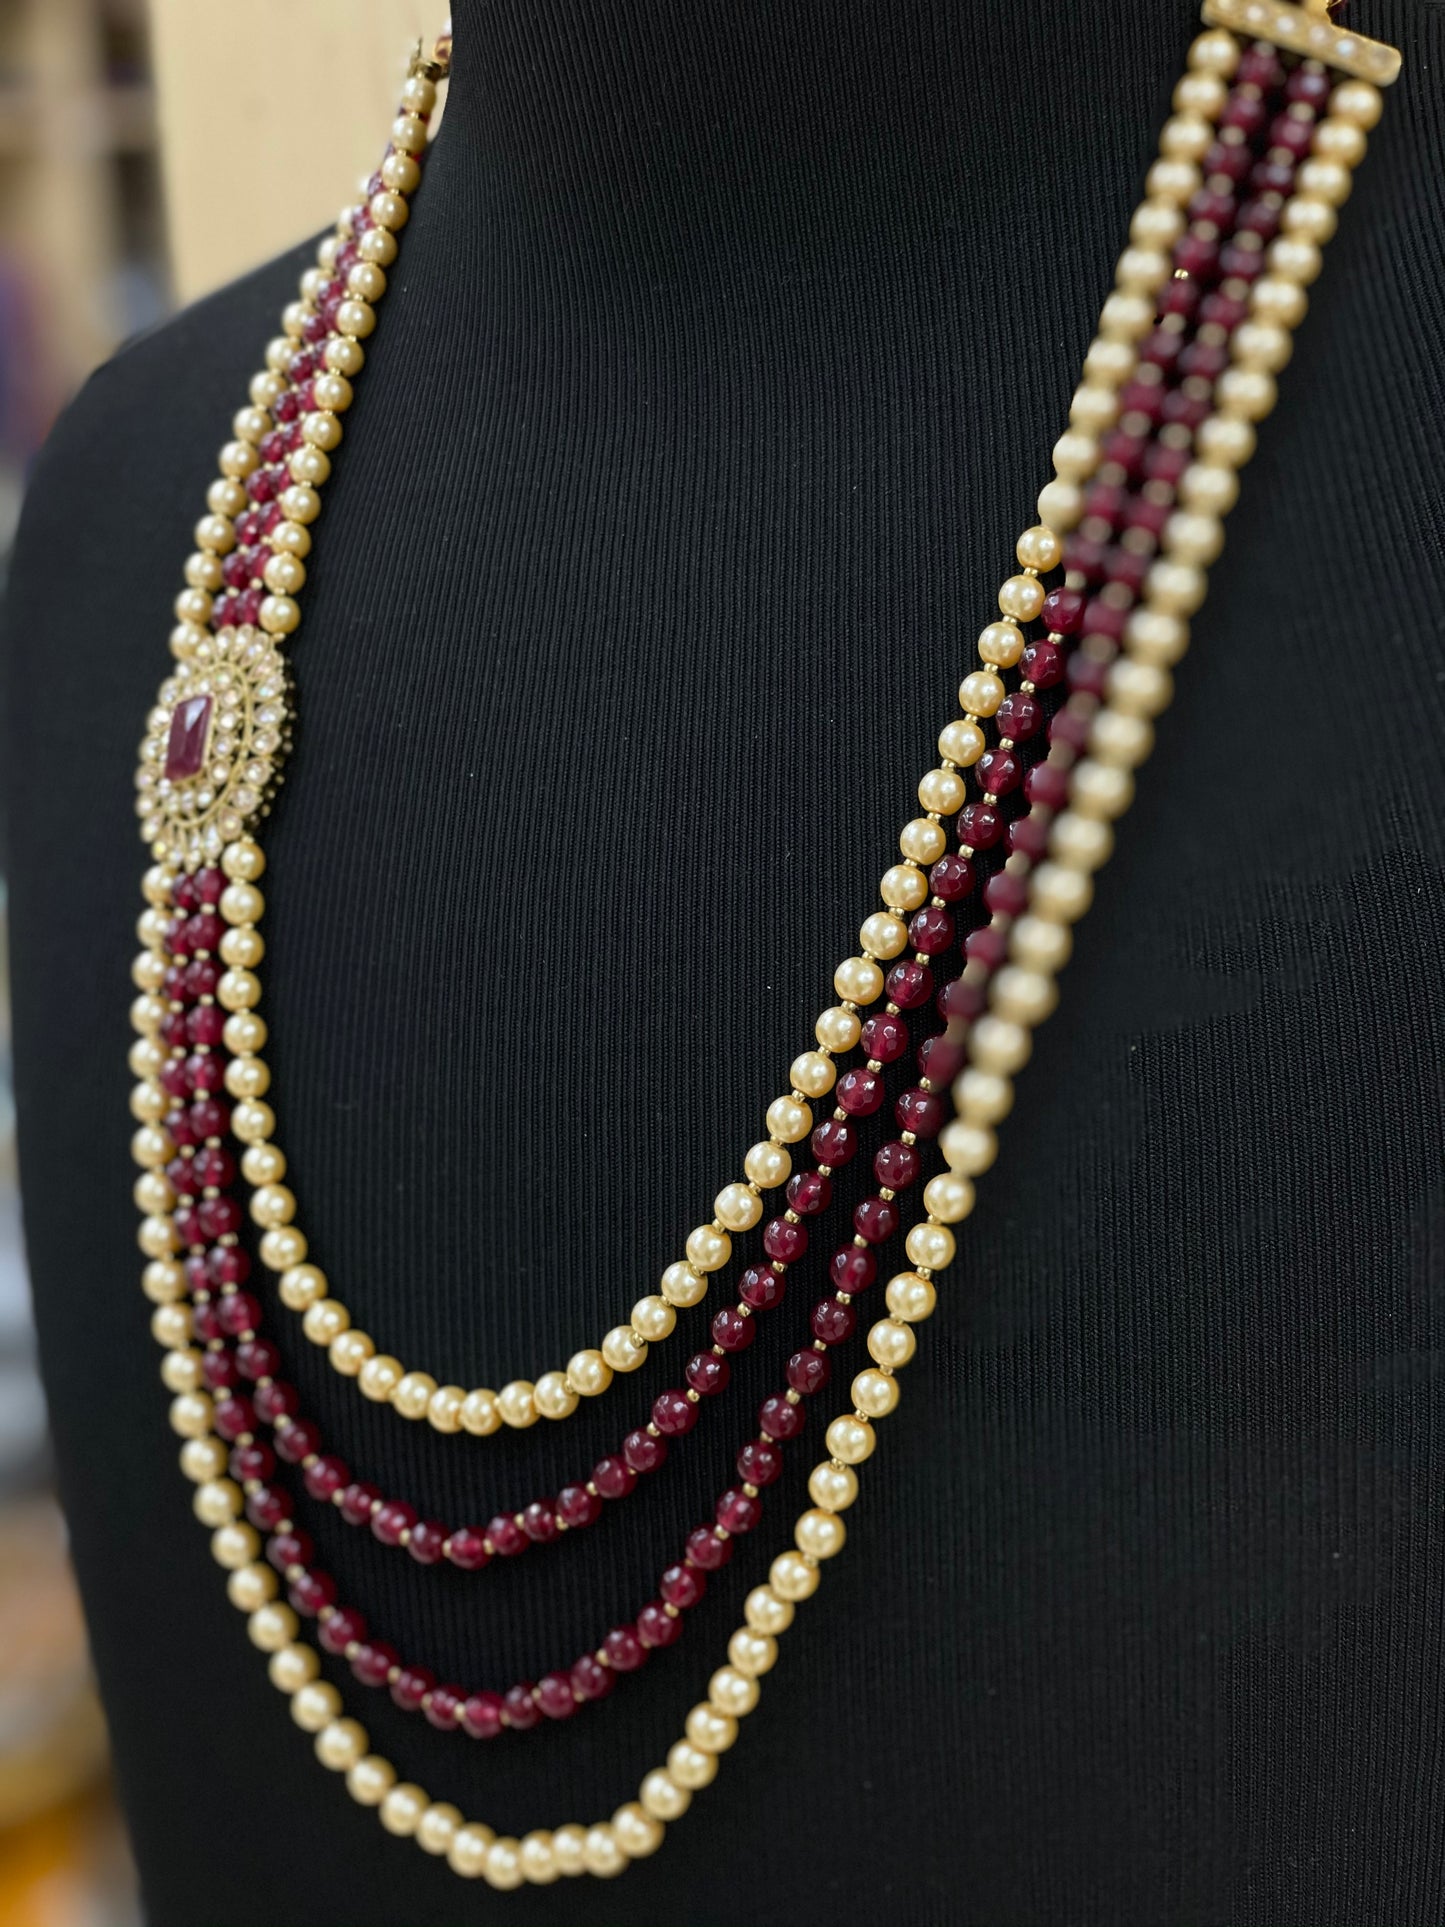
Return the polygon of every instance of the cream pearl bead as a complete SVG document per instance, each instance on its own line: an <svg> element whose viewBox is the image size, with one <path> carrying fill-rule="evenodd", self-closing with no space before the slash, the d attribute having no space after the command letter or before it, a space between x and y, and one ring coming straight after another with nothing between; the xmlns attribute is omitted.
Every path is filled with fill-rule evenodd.
<svg viewBox="0 0 1445 1927"><path fill-rule="evenodd" d="M797 1552L789 1551L775 1557L769 1570L769 1583L773 1591L781 1598L789 1602L800 1602L812 1596L820 1582L820 1575L816 1564L812 1564Z"/></svg>
<svg viewBox="0 0 1445 1927"><path fill-rule="evenodd" d="M279 1283L279 1294L285 1306L295 1311L303 1311L327 1297L328 1283L325 1275L315 1264L302 1264L290 1268L282 1274Z"/></svg>
<svg viewBox="0 0 1445 1927"><path fill-rule="evenodd" d="M1189 66L1196 71L1217 75L1226 80L1232 77L1238 68L1241 52L1240 43L1225 29L1213 29L1196 37L1190 48L1188 58Z"/></svg>
<svg viewBox="0 0 1445 1927"><path fill-rule="evenodd" d="M131 1151L134 1162L146 1168L153 1168L164 1165L173 1157L176 1148L169 1132L158 1125L150 1124L143 1126L134 1133L131 1142Z"/></svg>
<svg viewBox="0 0 1445 1927"><path fill-rule="evenodd" d="M179 1300L188 1289L184 1269L172 1259L155 1259L145 1267L142 1276L142 1288L147 1298L153 1303L164 1304Z"/></svg>
<svg viewBox="0 0 1445 1927"><path fill-rule="evenodd" d="M708 1694L709 1703L716 1709L735 1720L744 1716L755 1708L761 1695L757 1682L730 1666L722 1666L709 1679Z"/></svg>
<svg viewBox="0 0 1445 1927"><path fill-rule="evenodd" d="M908 1323L895 1316L875 1321L870 1329L867 1342L870 1355L881 1365L895 1371L906 1366L916 1354L916 1338Z"/></svg>
<svg viewBox="0 0 1445 1927"><path fill-rule="evenodd" d="M536 1407L542 1417L555 1421L568 1417L576 1410L579 1402L579 1394L571 1385L566 1375L559 1371L550 1371L540 1376L533 1387L533 1396Z"/></svg>
<svg viewBox="0 0 1445 1927"><path fill-rule="evenodd" d="M930 865L941 857L947 846L947 836L940 823L929 817L911 819L899 834L900 851L909 861L922 865ZM942 772L962 789L962 785L952 772Z"/></svg>
<svg viewBox="0 0 1445 1927"><path fill-rule="evenodd" d="M319 1676L320 1658L313 1648L298 1642L282 1647L272 1654L268 1662L268 1675L273 1686L290 1697Z"/></svg>
<svg viewBox="0 0 1445 1927"><path fill-rule="evenodd" d="M1108 674L1106 686L1109 702L1129 715L1149 717L1159 714L1172 700L1173 682L1168 670L1142 661L1124 659L1114 662Z"/></svg>
<svg viewBox="0 0 1445 1927"><path fill-rule="evenodd" d="M1234 366L1225 371L1216 385L1216 399L1222 412L1253 422L1263 419L1273 410L1277 400L1277 384L1267 371ZM1156 564L1146 581L1146 591L1151 598L1169 607L1177 607L1184 613L1192 613L1203 600L1204 586L1201 580L1191 601L1165 593L1161 583L1154 582L1155 573L1169 565Z"/></svg>
<svg viewBox="0 0 1445 1927"><path fill-rule="evenodd" d="M531 1382L517 1379L503 1386L497 1396L497 1409L504 1424L513 1429L526 1429L537 1422L539 1417L534 1398L534 1388Z"/></svg>
<svg viewBox="0 0 1445 1927"><path fill-rule="evenodd" d="M428 1805L428 1797L424 1789L414 1783L403 1782L392 1786L385 1794L380 1804L379 1817L384 1828L395 1837L409 1837L415 1834L420 1820Z"/></svg>
<svg viewBox="0 0 1445 1927"><path fill-rule="evenodd" d="M237 1517L242 1509L243 1496L238 1485L232 1479L211 1479L198 1485L193 1495L193 1511L200 1522L210 1527L218 1527Z"/></svg>
<svg viewBox="0 0 1445 1927"><path fill-rule="evenodd" d="M210 1548L213 1559L226 1570L233 1571L256 1559L261 1549L260 1537L255 1529L244 1523L231 1522L218 1527L212 1535Z"/></svg>
<svg viewBox="0 0 1445 1927"><path fill-rule="evenodd" d="M846 1540L846 1525L837 1515L815 1507L803 1513L795 1523L794 1534L799 1551L805 1556L817 1559L827 1559L841 1551Z"/></svg>
<svg viewBox="0 0 1445 1927"><path fill-rule="evenodd" d="M422 75L410 75L404 83L400 95L401 103L408 113L420 116L429 115L437 102L437 90L434 83Z"/></svg>
<svg viewBox="0 0 1445 1927"><path fill-rule="evenodd" d="M1134 779L1129 771L1088 757L1076 764L1071 777L1071 802L1074 810L1084 816L1107 820L1115 819L1129 808L1134 792Z"/></svg>
<svg viewBox="0 0 1445 1927"><path fill-rule="evenodd" d="M1379 90L1367 81L1352 79L1337 85L1330 99L1329 111L1332 118L1347 120L1365 130L1372 129L1379 121L1383 108L1383 98Z"/></svg>
<svg viewBox="0 0 1445 1927"><path fill-rule="evenodd" d="M881 995L884 983L884 973L872 959L854 957L845 960L835 971L834 986L837 995L845 1001L864 1006L873 1002ZM769 1126L774 1136L781 1136L773 1127L769 1113ZM155 1161L163 1162L171 1155L168 1149L164 1157ZM164 1013L163 1006L156 1021L158 1025ZM798 1136L807 1135L806 1130Z"/></svg>
<svg viewBox="0 0 1445 1927"><path fill-rule="evenodd" d="M771 1636L757 1633L748 1626L736 1629L729 1640L728 1656L731 1666L746 1677L757 1678L766 1674L775 1665L778 1651L776 1642Z"/></svg>
<svg viewBox="0 0 1445 1927"><path fill-rule="evenodd" d="M584 1857L587 1871L597 1878L612 1878L624 1871L628 1862L615 1833L609 1824L599 1824L587 1828L584 1850Z"/></svg>
<svg viewBox="0 0 1445 1927"><path fill-rule="evenodd" d="M1055 974L1068 962L1072 949L1072 934L1068 927L1026 913L1015 922L1010 933L1010 956L1027 969ZM991 1114L982 1121L992 1122L1005 1115L1012 1102L1012 1085L1000 1089L999 1096L1005 1108L995 1116ZM970 1110L992 1102L991 1094L986 1094L981 1086L971 1092ZM965 1073L966 1077L982 1078L983 1073Z"/></svg>
<svg viewBox="0 0 1445 1927"><path fill-rule="evenodd" d="M728 1750L735 1742L737 1735L737 1718L709 1702L700 1702L690 1710L685 1723L685 1733L690 1742L702 1751L715 1754Z"/></svg>
<svg viewBox="0 0 1445 1927"><path fill-rule="evenodd" d="M249 1146L242 1156L241 1168L247 1182L258 1188L262 1186L280 1181L286 1175L287 1161L279 1146L272 1144Z"/></svg>
<svg viewBox="0 0 1445 1927"><path fill-rule="evenodd" d="M1168 667L1180 660L1187 651L1190 635L1189 626L1182 618L1167 612L1143 608L1134 610L1126 625L1124 639L1127 652L1133 658L1158 667Z"/></svg>
<svg viewBox="0 0 1445 1927"><path fill-rule="evenodd" d="M511 1891L520 1887L526 1878L521 1859L520 1843L515 1837L506 1836L493 1839L487 1850L482 1874L490 1887L502 1891Z"/></svg>
<svg viewBox="0 0 1445 1927"><path fill-rule="evenodd" d="M942 1269L951 1264L956 1253L956 1242L951 1232L943 1225L921 1223L911 1228L905 1240L905 1251L911 1263L930 1270Z"/></svg>
<svg viewBox="0 0 1445 1927"><path fill-rule="evenodd" d="M689 1235L685 1248L688 1261L701 1271L710 1272L720 1269L728 1263L731 1255L731 1240L726 1232L707 1224L695 1228ZM811 1127L811 1115L806 1105L792 1105L793 1110L806 1112Z"/></svg>
<svg viewBox="0 0 1445 1927"><path fill-rule="evenodd" d="M992 993L992 1004L999 1015L1018 1023L1035 1026L1043 1022L1057 1006L1058 992L1052 977L1047 973L1010 965L997 972Z"/></svg>
<svg viewBox="0 0 1445 1927"><path fill-rule="evenodd" d="M975 1023L969 1046L971 1061L981 1068L1011 1077L1027 1062L1031 1051L1031 1040L1025 1027L988 1012Z"/></svg>
<svg viewBox="0 0 1445 1927"><path fill-rule="evenodd" d="M735 1182L723 1187L714 1200L714 1216L731 1232L744 1232L756 1225L762 1214L762 1200L744 1183ZM796 1062L793 1069L796 1074L798 1066ZM794 1082L799 1082L795 1074Z"/></svg>
<svg viewBox="0 0 1445 1927"><path fill-rule="evenodd" d="M936 1174L925 1188L924 1207L940 1224L953 1224L966 1219L972 1212L975 1202L975 1190L967 1175L956 1172Z"/></svg>
<svg viewBox="0 0 1445 1927"><path fill-rule="evenodd" d="M664 1823L682 1817L691 1805L692 1795L688 1789L679 1785L664 1769L655 1769L644 1778L639 1791L640 1802L646 1811Z"/></svg>
<svg viewBox="0 0 1445 1927"><path fill-rule="evenodd" d="M859 1489L857 1477L850 1467L836 1465L830 1461L823 1461L812 1470L807 1488L816 1506L835 1513L846 1509L856 1501Z"/></svg>
<svg viewBox="0 0 1445 1927"><path fill-rule="evenodd" d="M179 1436L191 1438L201 1437L210 1431L213 1414L212 1402L208 1394L201 1392L186 1392L176 1397L170 1405L168 1416L171 1427Z"/></svg>
<svg viewBox="0 0 1445 1927"><path fill-rule="evenodd" d="M453 1872L466 1879L480 1878L485 1870L488 1852L493 1843L494 1837L490 1829L476 1823L461 1822L452 1830L445 1849L446 1860Z"/></svg>
<svg viewBox="0 0 1445 1927"><path fill-rule="evenodd" d="M1092 883L1087 875L1054 862L1046 862L1038 867L1033 876L1032 902L1035 912L1044 918L1067 923L1075 922L1086 913L1093 896ZM979 1059L980 1068L996 1070L1005 1075L1010 1074L1009 1068Z"/></svg>
<svg viewBox="0 0 1445 1927"><path fill-rule="evenodd" d="M907 946L907 927L903 920L889 912L878 912L869 916L860 928L859 937L860 948L869 956L887 960L897 956Z"/></svg>
<svg viewBox="0 0 1445 1927"><path fill-rule="evenodd" d="M988 623L979 635L977 647L981 660L994 667L1011 667L1019 661L1024 649L1024 637L1016 623L1010 620ZM1032 581L1032 578L1016 578L1017 580Z"/></svg>
<svg viewBox="0 0 1445 1927"><path fill-rule="evenodd" d="M373 1402L382 1403L389 1401L404 1374L400 1361L388 1354L372 1354L360 1367L358 1378L359 1388L364 1396Z"/></svg>
<svg viewBox="0 0 1445 1927"><path fill-rule="evenodd" d="M560 1874L568 1878L582 1875L586 1870L585 1855L586 1829L575 1823L567 1823L552 1831L552 1851Z"/></svg>
<svg viewBox="0 0 1445 1927"><path fill-rule="evenodd" d="M962 806L966 796L965 785L955 770L936 768L925 773L917 788L918 799L925 810L941 815L954 815ZM914 855L905 846L905 854ZM931 862L931 857L920 859Z"/></svg>
<svg viewBox="0 0 1445 1927"><path fill-rule="evenodd" d="M1245 367L1265 370L1273 374L1289 363L1293 350L1292 336L1287 329L1267 320L1256 318L1242 323L1235 331L1233 348L1236 360Z"/></svg>
<svg viewBox="0 0 1445 1927"><path fill-rule="evenodd" d="M1150 331L1154 324L1156 305L1144 296L1119 288L1106 297L1100 316L1100 333L1107 339L1129 342L1138 339Z"/></svg>
<svg viewBox="0 0 1445 1927"><path fill-rule="evenodd" d="M1063 545L1055 531L1046 525L1034 525L1020 535L1016 544L1016 558L1023 568L1045 572L1057 567L1062 559Z"/></svg>
<svg viewBox="0 0 1445 1927"><path fill-rule="evenodd" d="M347 1771L365 1756L369 1743L369 1737L364 1727L357 1721L348 1718L331 1721L316 1737L314 1749L318 1760L329 1769L335 1771Z"/></svg>
<svg viewBox="0 0 1445 1927"><path fill-rule="evenodd" d="M872 1418L884 1417L892 1413L899 1403L900 1388L892 1374L869 1368L856 1375L852 1383L851 1392L857 1410Z"/></svg>
<svg viewBox="0 0 1445 1927"><path fill-rule="evenodd" d="M436 1802L426 1806L419 1818L415 1830L416 1843L425 1851L436 1856L445 1855L458 1828L463 1825L463 1816L452 1803Z"/></svg>
<svg viewBox="0 0 1445 1927"><path fill-rule="evenodd" d="M855 1012L838 1007L831 1007L820 1014L815 1025L815 1035L820 1045L829 1050L840 1053L848 1051L856 1045L861 1034L861 1021ZM745 1165L748 1175L754 1182L776 1184L780 1179L767 1179ZM750 1160L756 1151L772 1151L775 1146L754 1146L754 1151L749 1153Z"/></svg>
<svg viewBox="0 0 1445 1927"><path fill-rule="evenodd" d="M428 1405L427 1416L428 1423L440 1433L451 1434L458 1432L462 1427L462 1412L466 1395L464 1388L454 1385L439 1386L432 1395Z"/></svg>
<svg viewBox="0 0 1445 1927"><path fill-rule="evenodd" d="M1213 517L1222 517L1234 506L1240 492L1237 472L1227 466L1195 462L1186 469L1179 483L1179 498L1190 510Z"/></svg>
<svg viewBox="0 0 1445 1927"><path fill-rule="evenodd" d="M715 1751L700 1746L690 1740L685 1739L675 1743L669 1750L666 1766L667 1773L679 1786L691 1791L704 1789L715 1780L718 1770L718 1759Z"/></svg>
<svg viewBox="0 0 1445 1927"><path fill-rule="evenodd" d="M1159 248L1135 245L1126 249L1116 264L1116 280L1120 288L1133 292L1155 292L1170 278L1173 271L1170 254Z"/></svg>
<svg viewBox="0 0 1445 1927"><path fill-rule="evenodd" d="M295 1215L296 1200L289 1187L282 1184L269 1184L256 1189L251 1201L250 1214L256 1223L265 1228L273 1228L289 1224Z"/></svg>
<svg viewBox="0 0 1445 1927"><path fill-rule="evenodd" d="M1106 384L1085 382L1076 389L1070 403L1069 418L1072 426L1082 431L1096 436L1114 425L1119 415L1119 399L1114 389Z"/></svg>
<svg viewBox="0 0 1445 1927"><path fill-rule="evenodd" d="M755 1587L748 1595L744 1607L744 1614L748 1624L755 1630L775 1637L789 1628L795 1616L795 1608L789 1601L780 1598L768 1584Z"/></svg>
<svg viewBox="0 0 1445 1927"><path fill-rule="evenodd" d="M1346 117L1331 114L1317 124L1314 134L1313 147L1315 155L1348 169L1356 168L1364 158L1368 144L1365 133L1358 124Z"/></svg>
<svg viewBox="0 0 1445 1927"><path fill-rule="evenodd" d="M1086 816L1081 809L1066 810L1056 817L1050 829L1048 847L1055 860L1064 867L1091 873L1109 860L1114 846L1114 832L1102 814Z"/></svg>
<svg viewBox="0 0 1445 1927"><path fill-rule="evenodd" d="M790 1075L794 1088L811 1098L819 1098L826 1095L834 1086L837 1075L836 1068L830 1056L820 1051L807 1051L799 1055L790 1066ZM751 1202L756 1208L756 1215L751 1216L747 1229L761 1214L760 1201L748 1193Z"/></svg>
<svg viewBox="0 0 1445 1927"><path fill-rule="evenodd" d="M885 1301L894 1317L911 1323L920 1322L932 1315L936 1307L936 1289L931 1281L911 1272L903 1272L890 1280L885 1292Z"/></svg>
<svg viewBox="0 0 1445 1927"><path fill-rule="evenodd" d="M989 717L995 714L1006 692L1000 677L988 670L972 671L964 678L959 688L958 695L961 706L972 716Z"/></svg>
<svg viewBox="0 0 1445 1927"><path fill-rule="evenodd" d="M179 1462L183 1473L189 1480L198 1483L221 1476L229 1462L226 1444L214 1437L187 1439L179 1455Z"/></svg>
<svg viewBox="0 0 1445 1927"><path fill-rule="evenodd" d="M688 1307L700 1301L707 1292L707 1278L695 1265L679 1261L668 1266L662 1275L660 1285L661 1294L674 1306Z"/></svg>
<svg viewBox="0 0 1445 1927"><path fill-rule="evenodd" d="M962 768L971 767L984 752L986 738L975 722L959 720L946 725L938 740L939 753L946 759Z"/></svg>
<svg viewBox="0 0 1445 1927"><path fill-rule="evenodd" d="M1349 166L1337 160L1318 157L1307 161L1300 167L1297 179L1298 191L1312 199L1323 201L1336 208L1342 206L1349 198L1353 188L1353 178Z"/></svg>
<svg viewBox="0 0 1445 1927"><path fill-rule="evenodd" d="M525 1879L529 1884L540 1885L552 1884L560 1877L561 1871L554 1848L552 1833L538 1829L522 1837L519 1848L519 1859Z"/></svg>
<svg viewBox="0 0 1445 1927"><path fill-rule="evenodd" d="M1052 460L1059 477L1067 482L1078 483L1088 478L1097 467L1099 459L1099 445L1096 437L1071 428L1059 438L1052 449ZM1022 612L1005 606L1005 613L1012 615ZM1004 605L1001 591L1000 606Z"/></svg>
<svg viewBox="0 0 1445 1927"><path fill-rule="evenodd" d="M321 1731L339 1715L342 1703L338 1691L330 1682L318 1679L307 1683L292 1696L290 1710L292 1719L302 1730L314 1733Z"/></svg>
<svg viewBox="0 0 1445 1927"><path fill-rule="evenodd" d="M606 1362L616 1371L627 1373L640 1367L648 1355L649 1345L629 1326L619 1326L613 1328L605 1337L601 1348Z"/></svg>
<svg viewBox="0 0 1445 1927"><path fill-rule="evenodd" d="M1202 186L1202 175L1200 169L1188 160L1172 157L1166 157L1154 162L1146 177L1146 193L1154 198L1170 200L1180 205L1187 203Z"/></svg>
<svg viewBox="0 0 1445 1927"><path fill-rule="evenodd" d="M462 1403L461 1420L463 1429L473 1436L490 1436L500 1429L503 1422L496 1393L489 1388L475 1388L468 1392Z"/></svg>
<svg viewBox="0 0 1445 1927"><path fill-rule="evenodd" d="M187 1393L197 1390L202 1384L202 1363L200 1353L190 1349L170 1351L162 1362L160 1374L162 1382L172 1393Z"/></svg>
<svg viewBox="0 0 1445 1927"><path fill-rule="evenodd" d="M1087 380L1105 387L1116 389L1131 376L1137 364L1137 353L1128 340L1099 337L1095 338L1085 356L1083 371Z"/></svg>
<svg viewBox="0 0 1445 1927"><path fill-rule="evenodd" d="M910 864L892 865L885 873L880 883L880 894L887 905L896 910L912 911L922 906L928 895L926 879L916 867Z"/></svg>
<svg viewBox="0 0 1445 1927"><path fill-rule="evenodd" d="M347 1772L347 1789L352 1799L362 1806L377 1808L396 1781L396 1770L384 1757L369 1753L354 1763Z"/></svg>
<svg viewBox="0 0 1445 1927"><path fill-rule="evenodd" d="M650 1343L664 1340L672 1334L676 1324L676 1310L660 1295L648 1295L635 1302L630 1315L631 1327Z"/></svg>
<svg viewBox="0 0 1445 1927"><path fill-rule="evenodd" d="M137 1179L133 1188L133 1197L138 1209L145 1215L161 1215L170 1210L175 1201L175 1191L168 1178L161 1171L152 1169L143 1172Z"/></svg>
<svg viewBox="0 0 1445 1927"><path fill-rule="evenodd" d="M1215 120L1227 100L1227 89L1224 82L1216 73L1190 72L1183 76L1176 85L1172 97L1172 105L1180 113L1195 114L1207 119Z"/></svg>
<svg viewBox="0 0 1445 1927"><path fill-rule="evenodd" d="M618 1808L612 1817L610 1824L620 1847L630 1860L649 1856L661 1846L665 1831L662 1825L637 1802L628 1802Z"/></svg>
<svg viewBox="0 0 1445 1927"><path fill-rule="evenodd" d="M848 1465L860 1464L871 1456L876 1447L876 1436L867 1420L844 1414L832 1420L825 1434L825 1441L831 1456ZM782 1591L785 1597L795 1598L801 1596L780 1587L775 1573L771 1578L775 1589Z"/></svg>
<svg viewBox="0 0 1445 1927"><path fill-rule="evenodd" d="M767 1110L766 1119L770 1135L785 1143L796 1143L809 1135L813 1126L813 1115L810 1106L787 1095L774 1100ZM702 1270L712 1270L727 1262L727 1252L714 1263L704 1263L694 1255L690 1238L688 1249L688 1258ZM869 968L878 976L880 990L882 986L882 973L876 964L868 964ZM839 993L846 996L849 992L839 983ZM863 966L864 960L854 960ZM840 966L839 977L844 973Z"/></svg>
<svg viewBox="0 0 1445 1927"><path fill-rule="evenodd" d="M276 1601L263 1606L248 1616L247 1625L248 1639L260 1650L273 1653L295 1641L300 1626L294 1610L284 1603Z"/></svg>
<svg viewBox="0 0 1445 1927"><path fill-rule="evenodd" d="M998 591L998 605L1005 616L1022 621L1034 620L1041 611L1045 597L1045 590L1036 575L1019 574L1006 579ZM1087 436L1079 439L1098 445Z"/></svg>

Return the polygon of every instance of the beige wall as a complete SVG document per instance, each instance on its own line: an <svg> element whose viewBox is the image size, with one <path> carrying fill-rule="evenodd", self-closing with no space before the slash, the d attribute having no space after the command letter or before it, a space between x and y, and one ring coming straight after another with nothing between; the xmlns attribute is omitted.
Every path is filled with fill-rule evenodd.
<svg viewBox="0 0 1445 1927"><path fill-rule="evenodd" d="M197 0L149 0L172 275L177 299L184 302L233 277L329 222L380 157L408 53L419 36L429 45L445 22L445 0Z"/></svg>

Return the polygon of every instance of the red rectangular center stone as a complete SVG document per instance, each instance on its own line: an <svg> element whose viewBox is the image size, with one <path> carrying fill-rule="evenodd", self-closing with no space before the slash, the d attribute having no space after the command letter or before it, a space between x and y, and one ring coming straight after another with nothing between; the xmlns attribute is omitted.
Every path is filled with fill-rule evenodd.
<svg viewBox="0 0 1445 1927"><path fill-rule="evenodd" d="M210 695L200 695L185 699L176 705L171 720L163 775L170 781L194 778L204 765L209 738L213 699Z"/></svg>

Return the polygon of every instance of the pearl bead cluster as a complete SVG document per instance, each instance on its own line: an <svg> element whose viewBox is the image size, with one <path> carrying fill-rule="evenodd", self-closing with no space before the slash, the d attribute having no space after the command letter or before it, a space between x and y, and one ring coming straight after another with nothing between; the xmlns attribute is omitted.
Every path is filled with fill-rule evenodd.
<svg viewBox="0 0 1445 1927"><path fill-rule="evenodd" d="M1127 613L1104 593L1084 612L1081 674L1057 735L1065 781L1043 860L1021 866L1022 911L1006 921L1007 963L992 972L984 1010L952 1013L946 1038L969 1058L953 1089L958 1118L942 1134L948 1173L925 1190L926 1215L905 1241L912 1268L894 1277L867 1340L874 1364L854 1377L851 1408L833 1420L789 1549L775 1558L678 1743L607 1822L502 1837L398 1776L343 1707L266 1566L247 1523L186 1348L189 1322L164 1169L176 1146L162 1123L171 1101L162 1084L167 875L149 878L135 1021L137 1195L157 1337L172 1348L166 1364L185 1467L235 1603L318 1757L391 1832L502 1890L586 1872L608 1878L660 1846L665 1828L713 1778L777 1657L777 1641L847 1538L842 1515L858 1496L858 1468L876 1449L875 1423L898 1406L897 1372L915 1354L915 1329L937 1302L932 1275L954 1257L952 1225L971 1209L974 1177L994 1162L996 1126L1012 1106L1013 1082L1056 999L1055 979L1112 845L1112 823L1132 801L1133 773L1152 748L1152 720L1172 697L1171 667L1183 655L1259 420L1269 413L1310 283L1381 104L1373 86L1356 80L1334 87L1268 254L1268 271L1248 279L1248 316L1230 331L1210 410L1188 425L1193 454ZM1040 507L1043 525L1020 540L1021 571L1001 591L1002 627L1038 616L1045 596L1037 574L1063 560L1072 593L1089 580L1093 537L1111 457L1108 430L1133 412L1109 401L1129 393L1176 257L1226 83L1242 57L1232 33L1200 37L1110 301ZM222 963L213 994L224 1018L231 1119L257 1199L285 1188L272 1141L252 988L259 951L259 850L243 839L227 848L216 920ZM928 891L919 865L942 851L925 825L963 806L962 791L934 786L882 886L884 907L837 987L843 1012L882 995L881 961L900 953ZM965 679L965 731L1004 700L997 658L980 645L985 668ZM773 1112L833 1088L822 1068L794 1066L793 1090L769 1111L770 1145L779 1150L807 1135L773 1129ZM292 1231L289 1192L256 1212L265 1240ZM285 1265L265 1259L284 1274L305 1265L304 1242ZM943 778L977 759L944 754ZM723 1238L732 1228L720 1211L709 1230ZM1046 823L1056 791L1040 783ZM835 1047L820 1033L818 1058ZM987 647L1013 649L1007 634Z"/></svg>

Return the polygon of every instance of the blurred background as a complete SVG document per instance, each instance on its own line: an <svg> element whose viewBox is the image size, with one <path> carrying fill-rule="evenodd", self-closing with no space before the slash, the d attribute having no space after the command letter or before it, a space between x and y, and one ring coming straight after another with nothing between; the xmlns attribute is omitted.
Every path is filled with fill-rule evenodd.
<svg viewBox="0 0 1445 1927"><path fill-rule="evenodd" d="M92 369L132 335L327 223L379 157L410 43L441 31L447 6L392 0L0 0L0 588L31 462L55 417ZM35 1368L19 1199L4 967L0 961L0 1927L138 1927L141 1919L108 1769L104 1721L90 1683L84 1627L68 1566L63 1521L51 1495L43 1398ZM239 397L216 397L217 443Z"/></svg>

